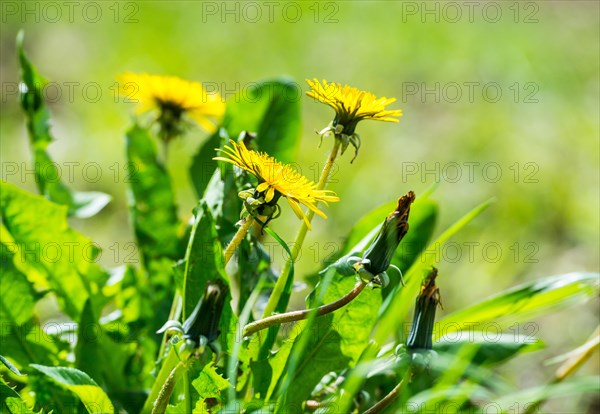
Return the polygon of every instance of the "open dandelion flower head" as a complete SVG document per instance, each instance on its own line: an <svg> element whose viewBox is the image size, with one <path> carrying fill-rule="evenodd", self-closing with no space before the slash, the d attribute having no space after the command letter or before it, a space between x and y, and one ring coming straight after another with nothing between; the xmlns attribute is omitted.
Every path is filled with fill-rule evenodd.
<svg viewBox="0 0 600 414"><path fill-rule="evenodd" d="M336 114L333 124L334 128L340 125L343 127L343 133L347 135L352 135L358 122L362 120L368 119L391 122L399 122L398 117L402 116L402 110L385 110L386 106L396 101L396 98L377 97L373 94L347 85L343 86L338 83L328 83L325 79L321 82L316 79L306 81L311 89L307 95L317 100L330 106L335 110Z"/></svg>
<svg viewBox="0 0 600 414"><path fill-rule="evenodd" d="M162 128L174 128L172 132L177 136L179 124L182 120L183 115L188 116L208 132L214 132L217 122L224 112L226 106L218 93L208 93L200 83L187 81L173 76L162 76L146 74L125 73L119 77L121 94L131 101L138 102L137 112L141 113L157 109L160 113L158 120Z"/></svg>
<svg viewBox="0 0 600 414"><path fill-rule="evenodd" d="M325 214L317 208L317 202L336 202L340 200L332 190L317 190L317 184L309 180L289 165L283 164L267 154L248 149L243 142L237 143L231 140L230 145L218 150L225 156L217 156L213 159L230 163L254 175L259 180L255 191L263 195L265 203L269 205L274 205L280 197L285 197L297 217L305 221L309 229L311 224L299 205L302 204L323 218L327 218Z"/></svg>

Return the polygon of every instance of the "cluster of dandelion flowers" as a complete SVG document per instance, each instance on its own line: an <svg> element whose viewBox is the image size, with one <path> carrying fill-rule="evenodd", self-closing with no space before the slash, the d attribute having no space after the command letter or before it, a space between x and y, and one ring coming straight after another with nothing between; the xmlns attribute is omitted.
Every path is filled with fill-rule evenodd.
<svg viewBox="0 0 600 414"><path fill-rule="evenodd" d="M226 156L218 156L213 159L230 163L250 173L257 178L258 182L255 191L261 195L267 205L275 205L280 197L286 198L290 206L298 218L303 220L310 230L310 223L306 215L301 209L300 204L304 205L323 218L328 218L317 206L317 202L336 202L340 200L333 191L317 189L317 184L309 180L295 170L292 166L283 164L267 154L248 149L243 142L237 143L230 139L230 146L226 146L222 149L216 149Z"/></svg>
<svg viewBox="0 0 600 414"><path fill-rule="evenodd" d="M125 73L119 77L121 94L130 101L138 103L137 112L142 113L152 111L159 111L157 120L161 129L161 138L167 141L182 134L186 123L185 117L191 119L209 133L214 132L225 110L225 105L221 96L217 93L209 93L199 82L192 82L172 76L162 76L146 74Z"/></svg>

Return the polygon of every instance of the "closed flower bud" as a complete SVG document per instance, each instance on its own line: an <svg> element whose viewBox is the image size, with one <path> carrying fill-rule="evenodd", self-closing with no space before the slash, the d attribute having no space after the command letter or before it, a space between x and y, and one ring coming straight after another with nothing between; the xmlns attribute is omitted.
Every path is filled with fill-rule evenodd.
<svg viewBox="0 0 600 414"><path fill-rule="evenodd" d="M393 256L400 242L407 232L409 227L408 222L410 207L415 199L415 194L411 191L406 195L399 198L397 207L392 213L388 215L375 239L365 253L362 263L365 269L373 275L378 275L386 271L389 267Z"/></svg>
<svg viewBox="0 0 600 414"><path fill-rule="evenodd" d="M228 288L223 281L216 279L208 282L204 294L193 311L183 324L184 339L189 339L195 342L197 346L201 345L204 341L212 342L216 340L220 334L219 327L222 312L228 292Z"/></svg>
<svg viewBox="0 0 600 414"><path fill-rule="evenodd" d="M415 311L413 321L406 345L408 349L432 349L432 337L434 325L436 309L440 301L440 297L439 288L435 285L435 280L437 276L437 269L433 268L431 272L422 284L420 293L416 300Z"/></svg>

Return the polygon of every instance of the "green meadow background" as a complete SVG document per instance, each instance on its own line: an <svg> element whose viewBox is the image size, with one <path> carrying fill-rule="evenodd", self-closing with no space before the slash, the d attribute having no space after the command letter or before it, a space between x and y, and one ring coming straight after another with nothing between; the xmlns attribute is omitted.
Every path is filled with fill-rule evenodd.
<svg viewBox="0 0 600 414"><path fill-rule="evenodd" d="M326 209L329 220L316 219L297 268L300 275L319 270L319 263L339 245L350 228L364 213L413 189L417 196L439 181L433 196L441 205L438 233L484 199L495 198L493 206L458 235L438 259L444 315L523 281L570 271L599 271L600 154L599 119L600 5L595 1L406 2L394 1L219 2L179 1L20 2L3 0L0 29L2 97L0 119L2 178L35 192L35 185L23 116L18 105L15 36L24 28L26 51L41 73L54 83L46 92L52 111L56 139L49 151L62 168L64 180L77 190L97 190L112 194L113 200L96 218L72 221L72 225L96 241L105 250L100 261L110 267L137 260L128 219L125 176L124 133L129 124L133 108L116 97L115 76L125 71L174 75L203 82L227 98L246 91L257 80L286 75L298 83L297 99L302 100L302 140L296 164L310 179L316 179L331 143L326 138L321 148L315 131L331 122L333 110L305 96L305 78L323 78L399 99L392 107L405 111L400 123L364 122L357 127L364 146L352 165L352 148L337 161L331 186L342 200ZM545 382L557 366L545 366L544 360L582 344L598 324L598 301L537 320L535 325L514 326L514 333L535 334L546 342L547 350L520 357L506 367L506 374L524 387ZM187 173L192 155L207 136L197 128L172 144L166 162L176 188L180 217L189 218L196 201ZM290 243L299 224L283 202L284 216L271 224ZM566 412L581 411L592 402L588 396L583 400L559 400L545 407ZM600 362L596 354L582 371L598 374ZM272 244L278 264L283 262L284 251ZM304 291L299 291L294 306L302 307Z"/></svg>

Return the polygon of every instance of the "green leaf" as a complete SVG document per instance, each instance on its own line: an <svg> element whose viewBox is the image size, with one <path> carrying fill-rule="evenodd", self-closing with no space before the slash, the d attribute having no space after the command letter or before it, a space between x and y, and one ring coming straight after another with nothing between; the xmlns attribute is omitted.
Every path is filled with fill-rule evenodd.
<svg viewBox="0 0 600 414"><path fill-rule="evenodd" d="M372 210L359 219L350 232L341 250L342 254L357 253L364 251L368 246L370 241L375 237L381 226L386 216L395 209L397 205L397 201L393 200ZM411 214L408 219L410 220L412 214L412 205L411 207ZM410 232L410 222L409 223L409 234ZM419 201L415 201L414 205Z"/></svg>
<svg viewBox="0 0 600 414"><path fill-rule="evenodd" d="M230 136L237 137L243 130L257 133L256 143L260 151L266 152L281 162L288 163L295 161L301 131L300 118L302 93L296 82L289 78L277 78L258 82L247 88L238 95L234 104L228 104L228 110L226 114L229 118L227 129Z"/></svg>
<svg viewBox="0 0 600 414"><path fill-rule="evenodd" d="M21 106L27 118L27 127L33 154L33 160L35 168L36 181L40 193L52 201L67 206L70 215L82 218L91 217L100 211L112 199L109 195L98 192L72 192L60 179L61 174L57 167L48 154L47 149L48 145L54 140L50 131L50 114L44 102L43 91L46 81L37 71L26 56L23 47L23 31L17 37L17 47L21 70Z"/></svg>
<svg viewBox="0 0 600 414"><path fill-rule="evenodd" d="M205 399L212 398L216 399L215 403L210 405L211 409L217 411L223 402L222 394L231 384L215 371L215 366L209 363L204 366L196 379L192 380L192 385L199 394L199 399L196 405L194 412L207 412L205 406Z"/></svg>
<svg viewBox="0 0 600 414"><path fill-rule="evenodd" d="M28 414L32 412L30 411L26 405L17 392L6 383L2 377L0 377L0 412L4 413L17 414Z"/></svg>
<svg viewBox="0 0 600 414"><path fill-rule="evenodd" d="M38 288L50 288L56 293L59 303L66 314L77 321L88 297L92 297L98 312L103 305L103 296L99 291L109 276L96 264L100 251L92 241L67 226L67 208L53 203L41 197L26 192L9 183L0 180L0 213L5 223L0 228L2 242L13 255L14 267L27 276L28 280Z"/></svg>
<svg viewBox="0 0 600 414"><path fill-rule="evenodd" d="M14 256L5 244L0 244L0 258L3 277L0 286L0 320L4 324L22 325L29 321L33 316L33 311L36 300L36 295L31 283L27 280L26 276L15 267L13 262ZM2 224L0 224L0 234L5 243L8 239L4 237L6 230Z"/></svg>
<svg viewBox="0 0 600 414"><path fill-rule="evenodd" d="M164 257L178 260L178 228L179 224L172 185L168 174L164 166L158 161L156 146L148 131L138 125L134 125L126 132L128 166L130 177L131 198L130 209L136 238L144 260L144 264L148 267L150 261Z"/></svg>
<svg viewBox="0 0 600 414"><path fill-rule="evenodd" d="M113 413L114 409L110 400L103 390L86 374L79 370L73 368L59 367L51 367L34 364L30 366L49 377L62 387L74 393L81 401L89 413Z"/></svg>
<svg viewBox="0 0 600 414"><path fill-rule="evenodd" d="M543 343L537 339L523 335L504 333L505 334L473 331L463 331L458 335L448 335L441 338L432 346L435 351L453 354L457 354L462 347L466 345L476 344L478 347L476 352L470 362L477 365L494 365L516 356L522 353L534 351L543 348Z"/></svg>
<svg viewBox="0 0 600 414"><path fill-rule="evenodd" d="M1 361L3 365L16 375L21 376L24 374L21 374L17 367L16 367L7 359L4 356L0 355L0 363Z"/></svg>
<svg viewBox="0 0 600 414"><path fill-rule="evenodd" d="M217 161L213 160L216 155L215 149L221 147L222 143L227 141L229 137L225 129L224 128L220 128L203 143L193 158L190 167L190 176L197 195L198 197L202 197L217 167Z"/></svg>
<svg viewBox="0 0 600 414"><path fill-rule="evenodd" d="M57 338L42 331L42 328L31 320L22 325L17 325L13 323L2 321L3 327L0 337L0 348L5 356L9 358L22 369L31 363L35 362L47 364L54 364L59 362L59 354L61 350L68 347Z"/></svg>
<svg viewBox="0 0 600 414"><path fill-rule="evenodd" d="M221 279L228 283L224 268L224 262L222 248L218 238L214 220L210 211L206 204L201 202L195 210L194 219L185 258L185 266L183 274L183 320L187 319L204 293L208 281L214 279Z"/></svg>
<svg viewBox="0 0 600 414"><path fill-rule="evenodd" d="M222 126L225 130L213 134L200 148L192 162L190 173L198 196L202 197L209 181L217 165L212 159L215 155L214 149L220 147L222 140L228 137L237 137L243 131L255 132L257 136L255 143L260 151L266 152L280 161L287 163L295 161L301 130L300 120L301 106L301 92L294 80L287 78L276 78L255 83L226 101L226 111Z"/></svg>
<svg viewBox="0 0 600 414"><path fill-rule="evenodd" d="M555 309L584 302L598 295L600 276L595 273L570 273L563 275L555 276L526 283L510 289L483 301L475 305L449 315L439 321L439 331L447 335L454 332L470 327L476 327L493 321L498 328L505 328L514 323L531 319Z"/></svg>
<svg viewBox="0 0 600 414"><path fill-rule="evenodd" d="M332 314L314 318L314 322L306 330L307 321L301 321L293 328L293 332L280 349L281 355L287 359L286 354L290 348L298 346L301 332L310 337L309 342L298 358L299 364L294 371L293 377L289 377L289 372L284 373L282 389L278 392L285 395L285 405L298 406L309 397L311 392L326 373L333 371L339 371L355 365L368 343L371 330L375 323L381 302L381 291L367 287L362 293L347 305ZM356 283L356 279L335 274L323 298L323 303L329 303L337 300L351 291ZM278 361L279 353L273 360L274 367L282 362Z"/></svg>

